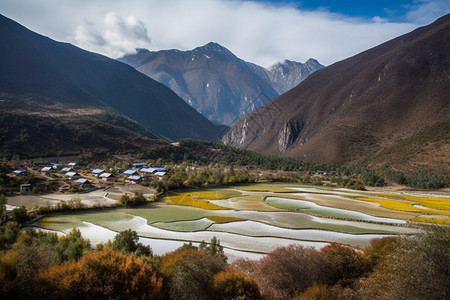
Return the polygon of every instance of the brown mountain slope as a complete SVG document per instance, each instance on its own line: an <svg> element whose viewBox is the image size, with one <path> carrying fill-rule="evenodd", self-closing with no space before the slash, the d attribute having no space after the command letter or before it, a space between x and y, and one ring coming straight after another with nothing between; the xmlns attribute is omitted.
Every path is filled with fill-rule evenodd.
<svg viewBox="0 0 450 300"><path fill-rule="evenodd" d="M449 132L443 131L437 140L429 128L446 126L450 120L450 15L446 15L430 25L426 26L387 42L369 50L316 72L293 89L277 98L264 107L240 120L223 139L225 143L258 151L283 154L317 162L335 163L373 161L377 163L393 163L396 167L406 170L415 170L421 168L436 170L449 174L450 162L448 155ZM401 160L393 159L393 153L408 153L408 158ZM421 146L427 146L426 154L422 152ZM420 147L415 150L409 148L413 144ZM419 132L428 132L420 136Z"/></svg>

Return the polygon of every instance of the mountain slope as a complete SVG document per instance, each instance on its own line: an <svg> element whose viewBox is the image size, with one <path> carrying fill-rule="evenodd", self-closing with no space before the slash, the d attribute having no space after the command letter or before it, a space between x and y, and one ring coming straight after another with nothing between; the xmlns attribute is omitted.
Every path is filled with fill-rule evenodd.
<svg viewBox="0 0 450 300"><path fill-rule="evenodd" d="M167 87L151 79L127 65L101 55L85 51L70 44L58 42L34 33L6 17L0 15L0 93L7 96L1 104L4 107L13 107L27 113L45 112L56 107L65 114L71 114L77 109L86 113L93 111L116 111L136 121L160 135L173 139L188 137L200 139L217 139L217 129L214 125L188 105ZM17 107L7 102L17 98L31 102L33 109L27 111L27 107Z"/></svg>
<svg viewBox="0 0 450 300"><path fill-rule="evenodd" d="M317 162L338 163L367 161L377 163L392 163L399 168L410 171L423 168L450 174L449 132L445 132L437 141L432 135L426 140L420 140L420 144L427 149L428 153L422 153L422 149L418 148L412 153L404 141L414 139L418 132L434 132L427 129L434 126L441 127L449 123L450 116L450 15L446 15L432 24L418 29L314 73L296 87L255 112L245 117L232 128L223 139L225 143L258 151L283 154ZM392 152L409 154L400 161L386 154Z"/></svg>
<svg viewBox="0 0 450 300"><path fill-rule="evenodd" d="M227 49L219 44L212 42L189 51L167 50L153 52L145 49L139 49L137 53L125 56L119 60L128 64L145 74L169 87L194 108L215 123L231 125L241 117L270 101L281 93L294 86L307 77L310 73L323 66L313 59L304 64L286 61L278 64L267 70L259 66L240 59Z"/></svg>

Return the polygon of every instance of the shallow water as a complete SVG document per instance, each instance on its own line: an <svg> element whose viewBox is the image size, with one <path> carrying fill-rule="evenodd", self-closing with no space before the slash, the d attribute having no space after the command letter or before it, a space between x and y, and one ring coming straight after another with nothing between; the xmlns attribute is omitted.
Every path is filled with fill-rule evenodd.
<svg viewBox="0 0 450 300"><path fill-rule="evenodd" d="M265 201L269 204L275 207L282 208L286 208L297 209L302 211L309 212L315 215L323 216L327 216L340 218L383 223L402 224L406 224L406 221L397 219L388 218L376 217L360 212L342 209L324 206L309 201L278 197L267 197Z"/></svg>

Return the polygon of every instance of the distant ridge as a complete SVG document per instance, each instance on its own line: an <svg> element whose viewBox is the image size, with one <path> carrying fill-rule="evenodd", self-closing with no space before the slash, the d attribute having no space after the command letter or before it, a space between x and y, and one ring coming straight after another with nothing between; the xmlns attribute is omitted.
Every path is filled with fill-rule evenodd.
<svg viewBox="0 0 450 300"><path fill-rule="evenodd" d="M424 169L450 176L450 15L446 15L433 23L315 72L296 87L236 123L223 139L226 144L242 147L262 152L282 154L320 163L334 163L363 162L379 165L387 163L406 171L418 171Z"/></svg>
<svg viewBox="0 0 450 300"><path fill-rule="evenodd" d="M124 56L118 60L128 64L145 74L169 87L194 108L216 124L231 125L246 114L260 107L282 93L293 87L303 80L313 72L323 67L320 63L313 59L308 60L305 64L291 61L286 61L277 64L267 69L252 63L247 62L239 58L226 48L217 43L211 42L205 45L188 51L172 50L151 51L144 49L138 49L137 53Z"/></svg>
<svg viewBox="0 0 450 300"><path fill-rule="evenodd" d="M116 148L127 148L119 145L138 143L140 139L158 139L162 136L174 140L182 138L193 138L207 140L218 140L219 129L188 105L167 87L149 78L127 65L104 56L83 50L67 43L57 42L33 32L0 14L0 113L3 121L8 120L4 115L27 116L39 116L39 118L51 118L51 125L48 130L60 123L76 136L86 134L97 134L107 139L115 140L118 144ZM9 124L9 127L3 128L2 146L7 145L15 138L8 135L20 128L13 128L14 124ZM98 124L91 127L79 126L82 133L70 127L86 117ZM71 145L60 145L66 149L79 149L90 144L76 144L76 139L66 139ZM42 137L51 132L39 132L39 128L30 123L29 131ZM80 143L99 143L92 139L79 139ZM111 119L99 117L105 114L119 116ZM149 140L139 144L143 147L149 147ZM24 138L31 133L24 134L22 142L32 140ZM102 134L98 134L102 123L104 125ZM121 133L114 132L117 128L122 126ZM111 125L113 119L121 121Z"/></svg>

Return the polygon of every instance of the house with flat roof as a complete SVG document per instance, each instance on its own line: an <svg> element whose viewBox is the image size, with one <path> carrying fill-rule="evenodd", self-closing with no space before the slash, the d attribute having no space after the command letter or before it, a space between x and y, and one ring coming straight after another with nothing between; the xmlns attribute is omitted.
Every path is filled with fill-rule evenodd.
<svg viewBox="0 0 450 300"><path fill-rule="evenodd" d="M52 166L53 169L56 170L60 170L64 168L64 165L62 164L57 163L53 163Z"/></svg>
<svg viewBox="0 0 450 300"><path fill-rule="evenodd" d="M129 175L135 175L137 174L137 170L133 169L129 169L125 171L122 173L125 175L131 176Z"/></svg>
<svg viewBox="0 0 450 300"><path fill-rule="evenodd" d="M84 178L80 178L76 180L75 183L80 186L86 186L90 185L90 183L88 179Z"/></svg>
<svg viewBox="0 0 450 300"><path fill-rule="evenodd" d="M75 178L79 178L81 176L76 172L70 171L72 172L67 172L65 175L65 177L69 177L71 179Z"/></svg>
<svg viewBox="0 0 450 300"><path fill-rule="evenodd" d="M105 172L103 169L96 169L92 170L92 172L95 176L99 177L98 176Z"/></svg>
<svg viewBox="0 0 450 300"><path fill-rule="evenodd" d="M143 168L147 166L147 163L133 163L133 167L139 169Z"/></svg>
<svg viewBox="0 0 450 300"><path fill-rule="evenodd" d="M46 166L44 167L40 170L41 174L46 175L52 172L53 170L54 169L50 166Z"/></svg>
<svg viewBox="0 0 450 300"><path fill-rule="evenodd" d="M155 168L143 168L139 171L142 173L149 174L153 174L156 170Z"/></svg>
<svg viewBox="0 0 450 300"><path fill-rule="evenodd" d="M72 163L68 163L68 166L75 169L78 168L80 168L80 164L79 166L76 162L70 162Z"/></svg>
<svg viewBox="0 0 450 300"><path fill-rule="evenodd" d="M130 183L135 184L141 182L142 178L142 177L138 175L133 175L135 176L129 176L126 181Z"/></svg>
<svg viewBox="0 0 450 300"><path fill-rule="evenodd" d="M15 176L23 176L28 175L28 171L24 169L17 169L19 170L14 170L13 173Z"/></svg>
<svg viewBox="0 0 450 300"><path fill-rule="evenodd" d="M100 176L99 174L99 178L100 178L104 181L109 181L113 179L114 177L115 176L111 173L104 172L104 174L103 172Z"/></svg>
<svg viewBox="0 0 450 300"><path fill-rule="evenodd" d="M157 177L161 179L166 173L167 172L161 172L163 171L159 172L156 172L154 175Z"/></svg>

